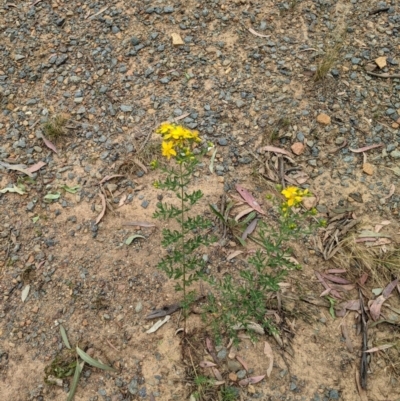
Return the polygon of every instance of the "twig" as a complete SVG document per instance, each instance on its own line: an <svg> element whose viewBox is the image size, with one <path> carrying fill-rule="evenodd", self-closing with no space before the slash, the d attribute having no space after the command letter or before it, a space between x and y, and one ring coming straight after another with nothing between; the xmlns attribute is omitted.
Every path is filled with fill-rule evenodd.
<svg viewBox="0 0 400 401"><path fill-rule="evenodd" d="M118 352L120 352L107 338L106 341L112 348Z"/></svg>
<svg viewBox="0 0 400 401"><path fill-rule="evenodd" d="M374 76L376 77L388 79L393 78L400 78L400 74L387 74L389 73L378 74L367 71L364 71L369 75Z"/></svg>
<svg viewBox="0 0 400 401"><path fill-rule="evenodd" d="M384 7L386 8L381 8L373 10L368 13L368 15L375 15L379 13L388 11L391 8L389 7Z"/></svg>
<svg viewBox="0 0 400 401"><path fill-rule="evenodd" d="M359 290L359 294L361 310L361 323L362 345L362 351L360 369L360 375L361 387L366 390L367 387L367 353L366 353L368 345L367 326L366 313L365 311L363 298L360 288Z"/></svg>

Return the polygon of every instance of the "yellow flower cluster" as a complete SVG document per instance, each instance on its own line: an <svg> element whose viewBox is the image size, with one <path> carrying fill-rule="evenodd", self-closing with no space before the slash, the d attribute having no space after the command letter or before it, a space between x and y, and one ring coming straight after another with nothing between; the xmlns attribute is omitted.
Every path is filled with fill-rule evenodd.
<svg viewBox="0 0 400 401"><path fill-rule="evenodd" d="M162 124L157 130L156 132L161 135L163 140L162 145L162 155L169 159L172 157L176 157L178 153L184 156L190 156L191 154L190 148L193 143L201 141L197 131L193 131L186 128L185 127L167 122Z"/></svg>
<svg viewBox="0 0 400 401"><path fill-rule="evenodd" d="M286 202L284 203L283 207L292 207L297 205L301 202L304 197L310 196L308 189L303 190L297 187L291 186L281 191L281 194L286 198Z"/></svg>

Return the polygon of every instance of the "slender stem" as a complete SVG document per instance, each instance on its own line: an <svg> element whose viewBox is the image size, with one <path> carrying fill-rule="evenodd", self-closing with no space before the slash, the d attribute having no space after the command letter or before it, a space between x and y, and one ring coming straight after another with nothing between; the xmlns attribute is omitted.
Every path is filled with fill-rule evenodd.
<svg viewBox="0 0 400 401"><path fill-rule="evenodd" d="M183 173L183 163L180 163L180 177L181 199L181 208L182 212L181 217L181 233L182 237L181 241L182 241L181 245L182 249L182 265L183 277L182 275L183 281L183 293L184 311L183 309L184 315L184 331L183 335L185 338L186 332L186 294L186 259L184 229L184 212L185 208L184 201L184 196Z"/></svg>

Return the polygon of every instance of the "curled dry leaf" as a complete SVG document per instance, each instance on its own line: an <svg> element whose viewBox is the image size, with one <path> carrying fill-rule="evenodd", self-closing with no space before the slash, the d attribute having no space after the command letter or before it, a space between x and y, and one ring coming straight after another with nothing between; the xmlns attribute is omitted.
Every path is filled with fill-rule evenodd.
<svg viewBox="0 0 400 401"><path fill-rule="evenodd" d="M262 375L260 376L255 376L244 379L240 381L239 380L239 385L244 386L246 386L250 384L255 384L263 380L265 376L266 375Z"/></svg>
<svg viewBox="0 0 400 401"><path fill-rule="evenodd" d="M375 145L371 145L356 149L349 148L350 151L356 153L360 153L373 149L378 148L383 146L383 144L373 144Z"/></svg>
<svg viewBox="0 0 400 401"><path fill-rule="evenodd" d="M381 295L376 298L370 305L370 313L373 320L378 320L380 316L381 310L381 308L383 304L389 297L392 292L396 287L398 283L398 279L395 279L395 280L388 284L384 289Z"/></svg>
<svg viewBox="0 0 400 401"><path fill-rule="evenodd" d="M204 368L208 368L218 366L214 363L209 361L201 361L199 364L200 367Z"/></svg>
<svg viewBox="0 0 400 401"><path fill-rule="evenodd" d="M118 206L118 207L122 207L124 205L127 198L127 196L125 193L120 199Z"/></svg>
<svg viewBox="0 0 400 401"><path fill-rule="evenodd" d="M360 278L359 281L361 285L364 285L366 282L369 276L367 275L369 274L364 272Z"/></svg>
<svg viewBox="0 0 400 401"><path fill-rule="evenodd" d="M238 363L239 361L247 372L249 370L247 365L245 361L238 355L236 355L236 358L238 361Z"/></svg>
<svg viewBox="0 0 400 401"><path fill-rule="evenodd" d="M101 193L99 193L100 199L101 197L102 205L102 210L98 216L95 222L96 225L100 222L104 215L106 210L106 201L105 196Z"/></svg>
<svg viewBox="0 0 400 401"><path fill-rule="evenodd" d="M256 36L264 38L268 38L271 36L269 35L264 35L257 32L254 29L250 28L249 29L248 28L249 32Z"/></svg>
<svg viewBox="0 0 400 401"><path fill-rule="evenodd" d="M110 176L108 175L103 178L99 183L100 185L112 179L113 178L120 177L124 177L124 175L118 174L114 175L110 175Z"/></svg>
<svg viewBox="0 0 400 401"><path fill-rule="evenodd" d="M171 316L169 315L168 315L162 320L160 320L154 324L151 328L146 331L147 334L150 334L155 332L166 323L170 320Z"/></svg>
<svg viewBox="0 0 400 401"><path fill-rule="evenodd" d="M265 146L259 149L258 150L259 153L272 152L286 155L290 157L293 156L286 150L278 147L270 146Z"/></svg>
<svg viewBox="0 0 400 401"><path fill-rule="evenodd" d="M273 365L274 360L273 353L272 349L269 343L265 341L264 346L264 353L269 359L269 365L267 369L267 377L270 377L272 371Z"/></svg>
<svg viewBox="0 0 400 401"><path fill-rule="evenodd" d="M236 185L236 189L238 192L242 197L248 204L250 206L259 213L264 215L265 213L261 208L259 204L251 194L246 189L239 185Z"/></svg>
<svg viewBox="0 0 400 401"><path fill-rule="evenodd" d="M46 146L47 147L57 154L58 154L57 148L55 146L52 142L43 137L43 140Z"/></svg>
<svg viewBox="0 0 400 401"><path fill-rule="evenodd" d="M235 217L235 221L237 221L237 222L243 217L246 215L247 215L253 211L254 210L251 206L251 208L247 208L244 210L238 213L239 214Z"/></svg>
<svg viewBox="0 0 400 401"><path fill-rule="evenodd" d="M30 285L28 285L30 284L26 285L24 289L22 290L21 297L22 302L26 302L25 301L27 298L29 294L30 289Z"/></svg>
<svg viewBox="0 0 400 401"><path fill-rule="evenodd" d="M221 374L217 368L213 367L211 367L212 371L213 371L214 375L218 381L223 381L223 378Z"/></svg>
<svg viewBox="0 0 400 401"><path fill-rule="evenodd" d="M382 199L386 200L390 198L395 192L395 186L393 183L390 188L389 193L387 196L382 198Z"/></svg>
<svg viewBox="0 0 400 401"><path fill-rule="evenodd" d="M227 261L229 261L233 259L237 256L243 253L243 251L237 250L239 251L235 251L227 256Z"/></svg>
<svg viewBox="0 0 400 401"><path fill-rule="evenodd" d="M325 272L327 273L332 274L339 274L346 273L347 271L346 269L334 268L333 269L329 269Z"/></svg>
<svg viewBox="0 0 400 401"><path fill-rule="evenodd" d="M32 173L26 168L26 165L20 164L11 164L3 162L0 161L0 166L10 170L18 171L32 177Z"/></svg>
<svg viewBox="0 0 400 401"><path fill-rule="evenodd" d="M346 280L346 279L329 274L322 273L321 275L326 279L334 283L341 284L350 284L350 281Z"/></svg>
<svg viewBox="0 0 400 401"><path fill-rule="evenodd" d="M254 219L247 227L241 236L242 240L244 240L252 233L253 233L256 228L258 223L258 219Z"/></svg>
<svg viewBox="0 0 400 401"><path fill-rule="evenodd" d="M396 345L397 344L385 344L380 346L379 346L371 348L371 349L364 351L367 353L371 353L381 351L392 347Z"/></svg>
<svg viewBox="0 0 400 401"><path fill-rule="evenodd" d="M33 173L37 171L46 165L48 163L42 162L44 161L39 161L39 162L33 165L30 166L25 170L31 173Z"/></svg>

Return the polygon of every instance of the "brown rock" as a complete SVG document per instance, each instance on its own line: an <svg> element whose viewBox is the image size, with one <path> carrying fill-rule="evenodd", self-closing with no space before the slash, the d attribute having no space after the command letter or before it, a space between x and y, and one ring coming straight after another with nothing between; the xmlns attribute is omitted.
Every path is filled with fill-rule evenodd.
<svg viewBox="0 0 400 401"><path fill-rule="evenodd" d="M171 33L172 41L173 45L176 46L180 46L184 45L184 43L180 35L176 33Z"/></svg>
<svg viewBox="0 0 400 401"><path fill-rule="evenodd" d="M315 197L304 197L302 201L303 206L308 210L309 210L316 206L317 202L317 198Z"/></svg>
<svg viewBox="0 0 400 401"><path fill-rule="evenodd" d="M317 116L317 122L325 125L329 125L331 122L331 118L326 114L322 113Z"/></svg>
<svg viewBox="0 0 400 401"><path fill-rule="evenodd" d="M369 175L372 175L374 172L374 166L372 164L368 163L364 163L363 166L363 172Z"/></svg>
<svg viewBox="0 0 400 401"><path fill-rule="evenodd" d="M381 70L383 68L386 67L387 63L386 61L387 57L380 57L376 59L375 58L375 62Z"/></svg>
<svg viewBox="0 0 400 401"><path fill-rule="evenodd" d="M233 381L234 382L238 381L236 380L238 379L236 374L232 372L230 373L229 374L229 380Z"/></svg>
<svg viewBox="0 0 400 401"><path fill-rule="evenodd" d="M299 142L295 142L291 147L292 152L296 155L301 155L304 151L305 147L303 143Z"/></svg>

